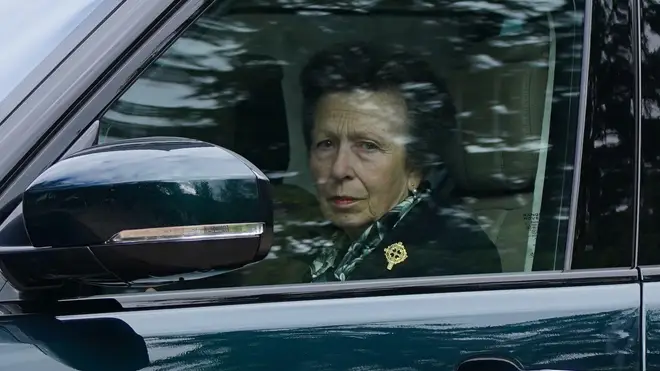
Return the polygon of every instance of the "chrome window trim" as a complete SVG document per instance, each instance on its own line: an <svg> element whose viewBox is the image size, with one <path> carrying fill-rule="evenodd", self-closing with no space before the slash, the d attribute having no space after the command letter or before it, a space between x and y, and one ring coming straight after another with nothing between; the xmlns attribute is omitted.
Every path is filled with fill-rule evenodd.
<svg viewBox="0 0 660 371"><path fill-rule="evenodd" d="M333 298L364 297L413 294L496 290L589 285L621 284L638 282L639 274L636 269L597 269L591 270L564 272L526 272L506 274L492 274L412 278L404 279L352 281L325 283L243 287L197 289L163 292L135 293L115 295L97 296L88 299L93 300L112 299L119 303L124 310L152 309L158 307L201 305L221 305L234 303L283 301L292 300L320 300ZM79 300L73 299L67 302L74 302Z"/></svg>

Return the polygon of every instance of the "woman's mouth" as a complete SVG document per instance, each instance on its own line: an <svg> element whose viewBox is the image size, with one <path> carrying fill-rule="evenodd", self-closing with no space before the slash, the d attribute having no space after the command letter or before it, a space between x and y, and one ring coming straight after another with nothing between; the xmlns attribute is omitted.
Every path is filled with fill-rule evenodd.
<svg viewBox="0 0 660 371"><path fill-rule="evenodd" d="M343 196L335 196L337 197L332 197L330 198L331 204L335 206L335 207L344 208L352 206L360 200L361 199Z"/></svg>

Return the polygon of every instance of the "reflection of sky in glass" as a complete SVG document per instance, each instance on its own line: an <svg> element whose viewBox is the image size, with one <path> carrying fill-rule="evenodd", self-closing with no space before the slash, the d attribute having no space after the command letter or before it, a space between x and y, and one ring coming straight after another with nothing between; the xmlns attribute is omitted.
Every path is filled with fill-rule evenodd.
<svg viewBox="0 0 660 371"><path fill-rule="evenodd" d="M102 0L32 0L24 2L12 1L0 1L0 35L2 40L0 60L0 101L4 98L76 28Z"/></svg>

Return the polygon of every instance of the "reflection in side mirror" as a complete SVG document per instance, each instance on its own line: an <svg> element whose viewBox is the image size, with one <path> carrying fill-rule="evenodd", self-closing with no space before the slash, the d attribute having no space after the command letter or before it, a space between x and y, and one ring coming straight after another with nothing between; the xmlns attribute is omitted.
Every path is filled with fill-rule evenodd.
<svg viewBox="0 0 660 371"><path fill-rule="evenodd" d="M82 371L125 370L138 370L148 366L150 362L147 347L143 338L139 335L126 323L115 318L79 319L62 321L52 317L38 316L29 316L0 321L0 344L31 344L53 359L71 368Z"/></svg>
<svg viewBox="0 0 660 371"><path fill-rule="evenodd" d="M23 221L32 246L0 247L0 266L10 282L21 291L51 287L71 280L97 285L113 285L152 279L162 284L179 279L187 274L237 268L264 258L270 249L273 227L273 215L270 184L265 175L242 157L229 150L200 141L180 138L159 137L118 141L81 151L57 163L40 175L25 192L23 198Z"/></svg>

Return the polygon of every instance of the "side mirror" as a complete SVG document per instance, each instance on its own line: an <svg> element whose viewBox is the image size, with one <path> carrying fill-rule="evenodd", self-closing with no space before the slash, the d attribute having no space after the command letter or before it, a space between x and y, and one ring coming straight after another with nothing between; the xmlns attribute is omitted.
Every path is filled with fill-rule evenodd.
<svg viewBox="0 0 660 371"><path fill-rule="evenodd" d="M263 259L271 248L273 229L273 212L270 184L267 177L244 158L229 150L201 141L179 138L154 137L119 141L86 149L60 161L45 171L28 187L23 196L23 223L32 246L0 246L0 268L7 279L20 291L58 286L65 282L76 281L94 285L124 285L146 279L145 286L153 286L152 280L163 284L178 281L182 275L226 269L234 269Z"/></svg>

